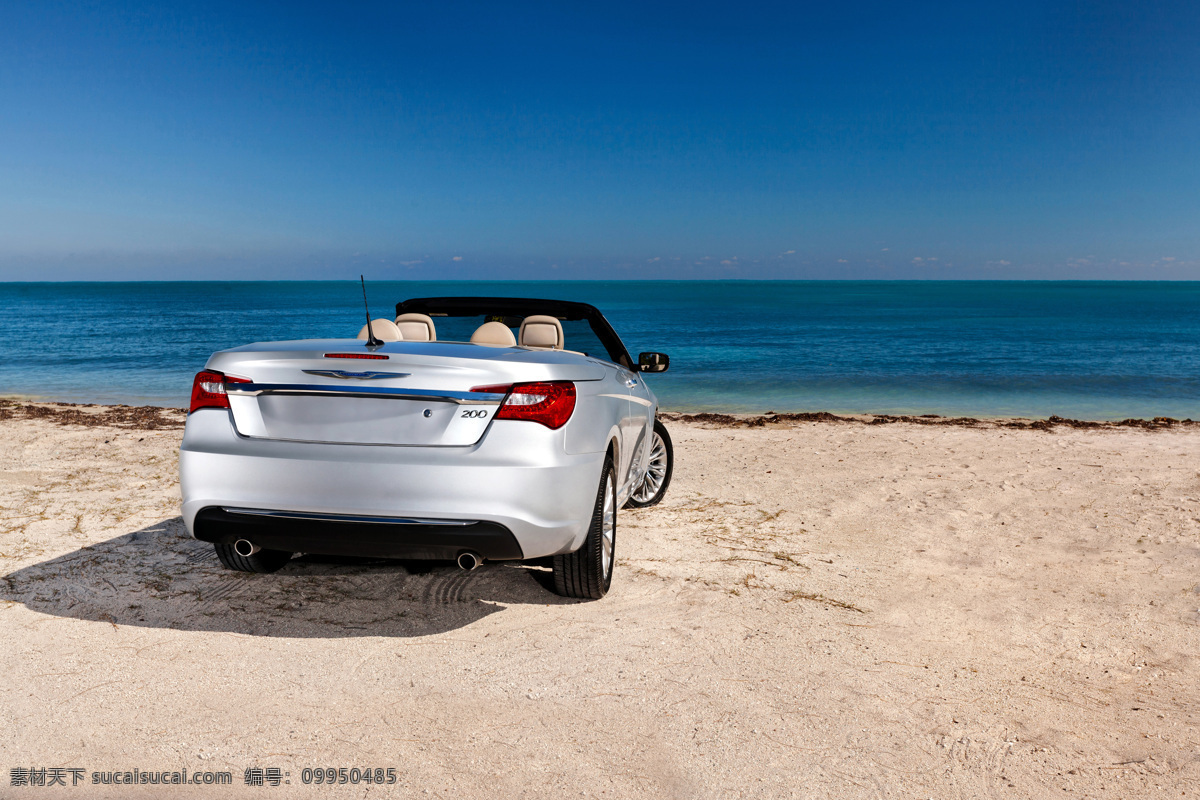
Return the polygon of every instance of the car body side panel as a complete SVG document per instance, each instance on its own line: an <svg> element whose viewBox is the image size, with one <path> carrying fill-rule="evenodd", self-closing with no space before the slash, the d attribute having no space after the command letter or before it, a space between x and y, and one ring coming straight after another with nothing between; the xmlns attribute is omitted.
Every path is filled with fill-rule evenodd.
<svg viewBox="0 0 1200 800"><path fill-rule="evenodd" d="M631 407L634 418L630 425L631 469L634 475L633 486L640 483L648 467L650 454L650 445L657 408L657 399L646 385L641 374L631 374L632 384L629 388Z"/></svg>
<svg viewBox="0 0 1200 800"><path fill-rule="evenodd" d="M618 442L622 451L621 432L628 415L628 403L627 392L619 376L619 368L611 364L603 363L604 375L600 381L576 382L577 398L576 408L571 422L566 427L565 447L568 453L605 452L611 442ZM617 469L623 473L625 468L619 453ZM602 424L590 424L594 419Z"/></svg>
<svg viewBox="0 0 1200 800"><path fill-rule="evenodd" d="M637 439L636 429L639 425L639 421L644 412L641 407L631 402L630 395L630 385L634 375L629 370L618 367L617 376L621 390L626 402L626 407L620 428L621 447L625 455L623 459L625 469L618 473L618 495L622 502L630 491L637 476L637 449L636 445Z"/></svg>

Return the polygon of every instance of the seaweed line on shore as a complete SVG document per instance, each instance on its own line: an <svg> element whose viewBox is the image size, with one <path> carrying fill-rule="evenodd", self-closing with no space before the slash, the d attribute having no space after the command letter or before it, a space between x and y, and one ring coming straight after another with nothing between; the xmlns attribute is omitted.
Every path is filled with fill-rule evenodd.
<svg viewBox="0 0 1200 800"><path fill-rule="evenodd" d="M89 427L106 426L139 430L182 429L186 420L186 411L182 409L146 406L79 404L55 402L31 403L0 399L0 420L13 420L36 419L62 425L77 425Z"/></svg>
<svg viewBox="0 0 1200 800"><path fill-rule="evenodd" d="M1168 417L1156 417L1150 420L1133 418L1117 421L1090 421L1065 418L1053 415L1045 419L1026 419L1020 418L983 420L969 417L946 417L930 414L917 416L880 414L841 416L826 412L768 413L760 415L737 415L708 412L694 413L662 412L658 415L665 420L706 424L714 427L735 428L753 428L802 422L844 423L871 425L882 425L898 423L985 428L1000 428L1051 431L1058 427L1081 429L1107 429L1130 428L1157 430L1200 425L1200 422L1189 419L1179 420Z"/></svg>
<svg viewBox="0 0 1200 800"><path fill-rule="evenodd" d="M761 415L739 415L709 412L692 413L660 412L658 417L671 421L702 424L725 428L755 428L793 423L810 422L882 425L898 423L985 428L1000 428L1051 431L1059 427L1079 429L1108 429L1131 428L1155 430L1197 426L1200 422L1189 419L1179 420L1168 417L1156 417L1150 420L1133 418L1117 421L1090 421L1051 416L1046 419L980 419L969 417L945 417L937 415L891 415L887 414L837 415L827 412L766 413ZM106 426L143 430L181 429L186 421L186 410L153 406L105 405L55 402L34 403L0 399L0 420L38 419L61 425Z"/></svg>

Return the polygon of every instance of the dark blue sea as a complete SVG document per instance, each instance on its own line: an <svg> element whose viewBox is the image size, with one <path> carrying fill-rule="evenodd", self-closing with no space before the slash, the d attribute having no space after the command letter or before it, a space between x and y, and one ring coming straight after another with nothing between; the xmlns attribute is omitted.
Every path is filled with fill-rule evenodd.
<svg viewBox="0 0 1200 800"><path fill-rule="evenodd" d="M583 300L601 308L632 352L661 350L671 355L671 371L648 379L666 410L814 411L1044 417L1052 414L1089 419L1162 416L1200 418L1200 282L745 282L368 282L372 316L389 316L400 298L440 295L499 295ZM213 351L254 341L355 335L364 320L359 285L349 282L295 282L0 283L0 395L68 401L186 406L192 377Z"/></svg>

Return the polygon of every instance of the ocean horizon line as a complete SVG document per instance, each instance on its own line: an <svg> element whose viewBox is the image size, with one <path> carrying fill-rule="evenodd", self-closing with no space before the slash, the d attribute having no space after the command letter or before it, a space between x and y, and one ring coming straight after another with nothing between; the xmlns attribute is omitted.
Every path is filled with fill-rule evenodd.
<svg viewBox="0 0 1200 800"><path fill-rule="evenodd" d="M552 279L510 278L368 278L367 283L402 283L455 284L459 283L492 284L524 283L529 284L568 284L661 283L671 284L756 283L782 284L791 283L828 284L1052 284L1200 284L1200 279L1148 278L1053 278L1041 279L1019 278L736 278L729 277L663 278L649 278L622 277L605 279L585 278L556 278ZM285 284L338 283L359 283L358 277L343 278L285 278L133 279L58 280L54 279L33 281L0 279L0 285L93 285L130 284L201 284L230 283L243 285L261 283Z"/></svg>

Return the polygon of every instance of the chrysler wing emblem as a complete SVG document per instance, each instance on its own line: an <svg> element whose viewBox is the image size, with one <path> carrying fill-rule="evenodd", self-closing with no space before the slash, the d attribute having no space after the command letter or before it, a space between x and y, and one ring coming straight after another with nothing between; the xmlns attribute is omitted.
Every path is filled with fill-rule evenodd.
<svg viewBox="0 0 1200 800"><path fill-rule="evenodd" d="M408 377L411 373L371 371L357 372L341 370L335 370L316 369L302 371L308 374L343 379L353 379L370 380L392 378L399 378Z"/></svg>

